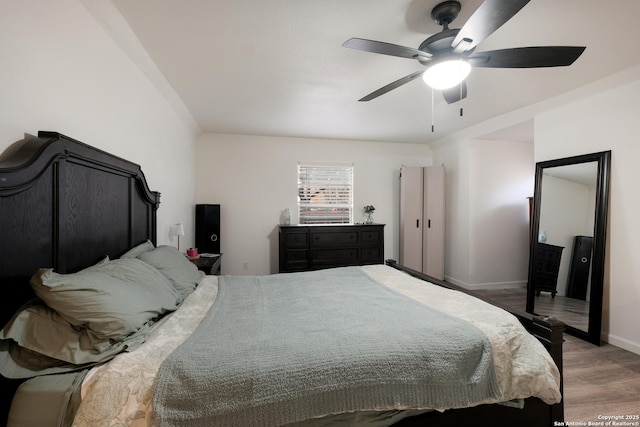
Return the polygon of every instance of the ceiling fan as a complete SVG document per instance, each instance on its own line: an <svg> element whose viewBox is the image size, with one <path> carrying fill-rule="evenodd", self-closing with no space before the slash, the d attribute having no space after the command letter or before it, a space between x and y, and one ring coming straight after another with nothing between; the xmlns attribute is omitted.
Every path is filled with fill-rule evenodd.
<svg viewBox="0 0 640 427"><path fill-rule="evenodd" d="M430 87L441 90L447 103L454 103L466 97L467 91L465 80L472 67L501 68L529 68L569 66L584 52L586 47L556 46L521 47L480 52L475 52L475 48L487 37L503 25L523 8L530 0L485 0L460 29L449 29L449 25L454 21L461 9L461 4L457 1L444 1L432 8L431 17L435 22L443 27L442 31L431 36L422 42L417 49L389 43L359 38L350 38L342 46L364 51L416 60L427 68L401 78L363 97L358 101L370 101L421 76Z"/></svg>

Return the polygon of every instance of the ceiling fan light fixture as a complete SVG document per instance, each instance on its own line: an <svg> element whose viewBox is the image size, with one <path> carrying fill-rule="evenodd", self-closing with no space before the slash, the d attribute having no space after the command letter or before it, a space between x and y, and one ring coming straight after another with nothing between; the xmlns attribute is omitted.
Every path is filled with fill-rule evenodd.
<svg viewBox="0 0 640 427"><path fill-rule="evenodd" d="M467 61L460 59L449 59L431 65L423 74L423 81L429 86L435 89L442 90L451 88L461 83L469 74L471 70L471 66Z"/></svg>

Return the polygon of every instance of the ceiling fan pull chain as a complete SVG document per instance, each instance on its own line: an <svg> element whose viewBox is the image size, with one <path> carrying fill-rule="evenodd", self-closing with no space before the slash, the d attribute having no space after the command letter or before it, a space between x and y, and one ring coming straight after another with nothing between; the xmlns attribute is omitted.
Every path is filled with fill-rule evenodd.
<svg viewBox="0 0 640 427"><path fill-rule="evenodd" d="M463 97L463 83L464 79L463 78L459 85L460 93L461 106L460 107L460 117L464 116L463 115L463 101L462 103Z"/></svg>
<svg viewBox="0 0 640 427"><path fill-rule="evenodd" d="M434 119L434 90L435 89L431 88L431 132L433 133L435 132Z"/></svg>

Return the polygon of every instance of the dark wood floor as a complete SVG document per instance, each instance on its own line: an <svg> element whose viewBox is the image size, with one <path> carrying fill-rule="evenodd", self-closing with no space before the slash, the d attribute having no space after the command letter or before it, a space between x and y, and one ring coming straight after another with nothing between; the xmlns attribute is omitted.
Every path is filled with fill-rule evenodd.
<svg viewBox="0 0 640 427"><path fill-rule="evenodd" d="M565 420L572 421L595 422L600 421L597 416L608 415L640 415L640 355L622 349L613 345L605 344L599 347L566 334L563 353L564 377ZM632 421L640 423L640 418Z"/></svg>
<svg viewBox="0 0 640 427"><path fill-rule="evenodd" d="M534 300L535 312L538 314L551 316L584 331L588 331L588 317L589 303L586 301L557 295L553 298L550 293L543 292ZM511 307L526 310L526 288L509 288L511 289L488 290L479 290L479 294L487 296Z"/></svg>
<svg viewBox="0 0 640 427"><path fill-rule="evenodd" d="M603 421L599 416L610 416L615 415L630 416L640 416L640 355L636 354L606 343L601 346L597 346L569 335L565 334L564 351L563 349L565 417L566 421L589 423ZM482 291L481 293L511 306L524 310L525 306L524 292L515 290L502 290L498 291ZM551 303L545 308L550 309L561 304L562 300L553 302L542 293L540 304ZM640 419L628 420L640 423ZM577 313L581 308L576 307Z"/></svg>

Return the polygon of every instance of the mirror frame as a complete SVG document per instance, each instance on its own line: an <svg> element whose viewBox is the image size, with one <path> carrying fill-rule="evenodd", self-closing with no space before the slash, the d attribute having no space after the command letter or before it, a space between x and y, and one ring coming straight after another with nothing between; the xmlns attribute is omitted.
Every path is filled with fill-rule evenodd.
<svg viewBox="0 0 640 427"><path fill-rule="evenodd" d="M542 184L543 173L546 168L571 165L597 161L597 178L594 225L592 262L591 269L591 282L588 331L584 331L567 324L565 326L566 332L572 335L597 345L601 345L602 310L604 281L606 236L609 196L611 151L599 152L546 161L537 162L536 167L530 242L529 264L526 311L535 315L534 303L536 291L533 285L536 248L538 241L541 204Z"/></svg>

